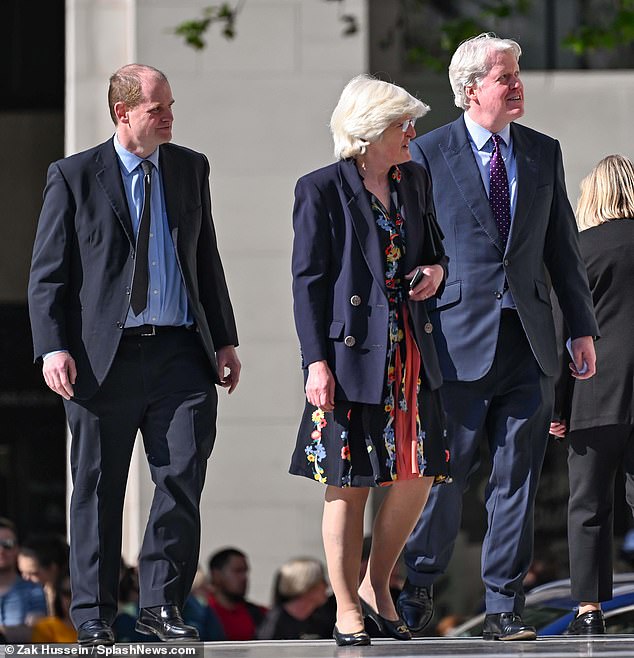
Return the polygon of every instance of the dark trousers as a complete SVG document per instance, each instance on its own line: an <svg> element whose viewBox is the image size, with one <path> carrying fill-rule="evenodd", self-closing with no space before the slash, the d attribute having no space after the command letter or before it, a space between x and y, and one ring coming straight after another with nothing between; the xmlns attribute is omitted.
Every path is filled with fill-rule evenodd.
<svg viewBox="0 0 634 658"><path fill-rule="evenodd" d="M630 425L612 425L573 431L569 435L570 442L568 458L570 495L568 511L568 533L572 598L578 601L598 602L612 599L613 573L613 526L615 477L621 464L625 472L627 501L634 512L634 427Z"/></svg>
<svg viewBox="0 0 634 658"><path fill-rule="evenodd" d="M502 314L496 354L490 371L482 379L471 382L445 382L441 390L448 417L448 436L453 484L434 486L421 518L406 545L405 554L409 581L417 585L428 587L447 569L461 522L463 494L480 461L479 447L483 436L487 438L492 460L492 468L485 494L488 524L482 550L482 575L486 590L486 609L488 613L522 612L524 601L522 582L532 559L534 501L546 446L553 402L553 378L544 376L536 363L517 314L512 311Z"/></svg>
<svg viewBox="0 0 634 658"><path fill-rule="evenodd" d="M65 406L72 437L71 460L73 487L70 509L70 564L72 592L71 616L76 627L90 619L102 619L112 623L117 611L118 587L121 553L123 504L131 455L137 431L141 431L151 475L155 489L139 560L140 607L168 604L181 605L189 592L197 568L200 539L199 502L205 478L207 460L214 444L217 398L211 367L195 333L182 328L155 336L122 339L110 372L96 395L88 401L69 401Z"/></svg>

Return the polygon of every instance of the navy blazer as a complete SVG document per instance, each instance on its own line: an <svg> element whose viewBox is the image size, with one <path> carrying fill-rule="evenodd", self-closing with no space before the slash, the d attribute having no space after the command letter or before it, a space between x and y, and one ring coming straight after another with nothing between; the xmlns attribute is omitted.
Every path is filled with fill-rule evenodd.
<svg viewBox="0 0 634 658"><path fill-rule="evenodd" d="M34 247L29 285L29 307L36 359L50 351L67 349L75 360L78 373L74 390L76 399L87 399L95 393L107 375L117 351L129 305L135 246L135 240L117 155L111 139L101 145L50 164ZM204 155L173 144L160 145L160 165L170 230L193 317L212 368L212 374L218 384L215 351L220 347L237 344L237 333L213 226L209 188L209 163Z"/></svg>
<svg viewBox="0 0 634 658"><path fill-rule="evenodd" d="M506 249L502 245L478 167L473 154L463 116L455 121L419 137L410 144L411 156L423 165L431 177L437 218L445 237L445 247L449 260L449 273L444 293L429 304L443 377L447 380L473 381L485 376L493 363L497 342L505 277L513 297L520 319L537 362L545 375L554 376L558 370L558 359L549 290L551 281L574 337L598 335L585 267L580 257L576 224L566 192L561 151L558 141L515 122L510 125L517 168L517 204Z"/></svg>
<svg viewBox="0 0 634 658"><path fill-rule="evenodd" d="M383 401L387 357L388 307L384 257L373 211L354 160L350 159L337 162L300 178L296 185L293 217L294 237L292 264L295 323L300 342L303 368L318 360L326 360L336 380L335 399L377 404ZM446 268L446 259L435 219L428 175L419 165L411 162L399 165L403 177L397 188L400 209L406 228L404 270L409 272L418 265L440 264ZM408 302L415 337L422 356L424 385L435 390L442 382L428 316L424 302Z"/></svg>

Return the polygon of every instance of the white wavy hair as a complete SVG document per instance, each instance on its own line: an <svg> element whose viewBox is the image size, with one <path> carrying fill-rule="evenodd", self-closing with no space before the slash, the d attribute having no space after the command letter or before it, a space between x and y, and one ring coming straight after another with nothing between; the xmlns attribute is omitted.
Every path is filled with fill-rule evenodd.
<svg viewBox="0 0 634 658"><path fill-rule="evenodd" d="M344 88L330 120L330 127L334 143L334 154L338 160L357 156L364 153L367 145L379 140L386 129L397 120L411 117L416 119L425 115L430 109L427 105L407 92L402 87L377 79L370 75L362 74L352 79Z"/></svg>
<svg viewBox="0 0 634 658"><path fill-rule="evenodd" d="M518 43L510 39L499 38L492 32L481 34L465 41L459 45L452 58L449 67L449 79L454 95L454 101L456 106L464 110L468 110L470 102L466 95L465 88L479 83L489 72L493 64L493 54L497 52L510 52L518 62L521 55L521 49Z"/></svg>

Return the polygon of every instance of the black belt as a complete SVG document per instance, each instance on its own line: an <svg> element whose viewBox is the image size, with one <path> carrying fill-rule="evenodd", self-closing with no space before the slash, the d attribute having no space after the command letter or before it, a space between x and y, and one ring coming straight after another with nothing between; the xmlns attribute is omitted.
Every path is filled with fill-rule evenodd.
<svg viewBox="0 0 634 658"><path fill-rule="evenodd" d="M188 331L193 330L194 325L166 326L146 324L134 327L124 328L122 332L122 337L150 337L170 332L187 330Z"/></svg>

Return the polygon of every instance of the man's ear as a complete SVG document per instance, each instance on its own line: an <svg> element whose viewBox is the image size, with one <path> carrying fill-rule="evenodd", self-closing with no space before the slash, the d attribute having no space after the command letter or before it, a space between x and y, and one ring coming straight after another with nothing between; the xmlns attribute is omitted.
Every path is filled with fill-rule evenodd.
<svg viewBox="0 0 634 658"><path fill-rule="evenodd" d="M469 85L465 86L465 94L467 98L468 98L470 102L477 102L477 85L475 84L471 84L473 85Z"/></svg>
<svg viewBox="0 0 634 658"><path fill-rule="evenodd" d="M118 101L120 102L115 103L113 109L118 123L125 123L125 124L129 123L127 112L127 107L124 102Z"/></svg>

